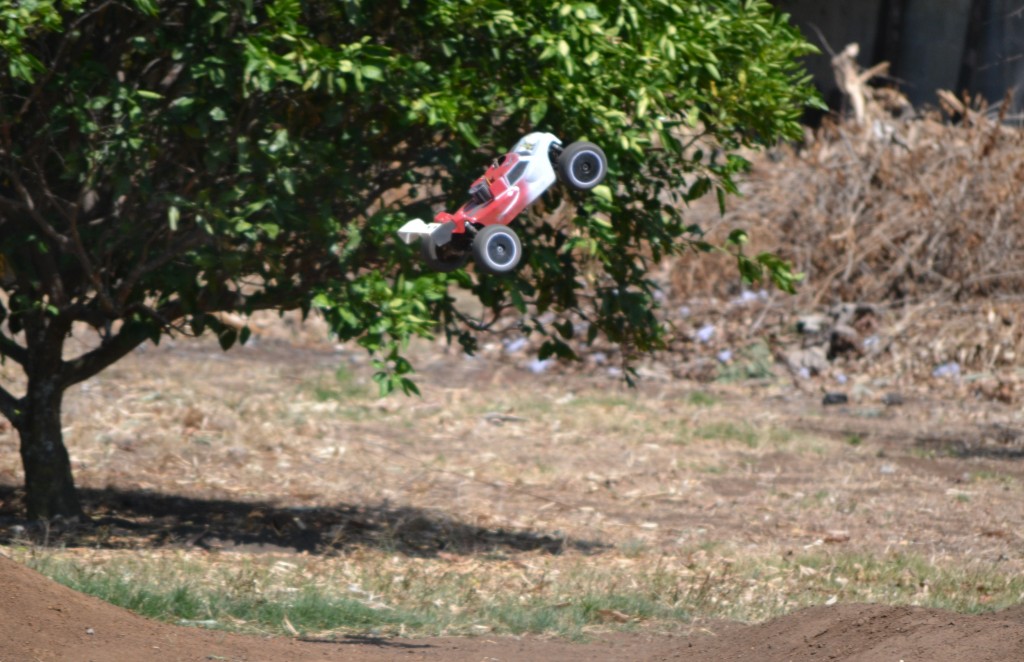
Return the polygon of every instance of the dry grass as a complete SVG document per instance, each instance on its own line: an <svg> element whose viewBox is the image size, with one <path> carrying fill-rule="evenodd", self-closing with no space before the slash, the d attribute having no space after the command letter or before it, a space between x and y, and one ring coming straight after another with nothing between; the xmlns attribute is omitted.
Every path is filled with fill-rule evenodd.
<svg viewBox="0 0 1024 662"><path fill-rule="evenodd" d="M691 384L648 379L635 391L610 378L529 374L512 360L468 360L419 347L423 398L376 400L363 359L324 345L294 347L268 337L226 355L205 340L145 349L69 395L66 433L78 481L98 522L92 526L36 528L6 518L0 528L8 552L86 589L171 620L216 621L217 626L321 636L356 631L421 633L544 632L575 634L608 627L674 628L693 619L726 617L752 621L828 600L914 603L969 611L1002 607L1020 600L1022 489L1013 441L999 455L970 436L970 422L1016 426L1013 412L920 401L884 411L860 406L830 410L783 383L725 381L699 391ZM14 435L0 432L0 475L9 486L20 482ZM965 430L961 446L932 443L957 428ZM8 488L0 494L7 512L17 507L18 492Z"/></svg>

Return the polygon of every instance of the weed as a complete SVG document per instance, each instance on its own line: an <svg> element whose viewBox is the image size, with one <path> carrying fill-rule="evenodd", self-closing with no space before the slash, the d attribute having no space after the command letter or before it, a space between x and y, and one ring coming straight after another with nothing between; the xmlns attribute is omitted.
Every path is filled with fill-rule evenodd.
<svg viewBox="0 0 1024 662"><path fill-rule="evenodd" d="M596 393L594 394L578 396L571 401L571 405L578 408L595 408L603 410L607 409L620 408L631 409L638 406L638 402L635 398L614 394L606 394Z"/></svg>
<svg viewBox="0 0 1024 662"><path fill-rule="evenodd" d="M741 350L732 362L719 366L717 380L724 382L734 382L750 380L770 380L775 378L774 367L774 358L769 347L762 339Z"/></svg>
<svg viewBox="0 0 1024 662"><path fill-rule="evenodd" d="M971 482L975 482L992 481L1000 484L1004 486L1011 486L1015 481L1013 477L1007 474L996 471L982 469L971 472L970 477Z"/></svg>
<svg viewBox="0 0 1024 662"><path fill-rule="evenodd" d="M687 397L687 400L690 405L701 407L711 407L719 403L719 398L709 393L702 391L691 391Z"/></svg>
<svg viewBox="0 0 1024 662"><path fill-rule="evenodd" d="M635 558L643 556L651 548L647 541L635 539L631 539L619 545L619 550L622 555L628 558Z"/></svg>
<svg viewBox="0 0 1024 662"><path fill-rule="evenodd" d="M766 436L769 442L776 445L785 445L795 440L798 436L793 431L785 428L772 427L767 430Z"/></svg>
<svg viewBox="0 0 1024 662"><path fill-rule="evenodd" d="M694 436L700 439L730 441L737 441L755 449L759 444L759 435L757 430L748 424L739 424L731 422L722 421L710 423L699 427L694 431Z"/></svg>
<svg viewBox="0 0 1024 662"><path fill-rule="evenodd" d="M368 392L358 381L352 373L343 366L336 369L330 377L320 374L309 388L316 402L346 401L356 399L364 399Z"/></svg>

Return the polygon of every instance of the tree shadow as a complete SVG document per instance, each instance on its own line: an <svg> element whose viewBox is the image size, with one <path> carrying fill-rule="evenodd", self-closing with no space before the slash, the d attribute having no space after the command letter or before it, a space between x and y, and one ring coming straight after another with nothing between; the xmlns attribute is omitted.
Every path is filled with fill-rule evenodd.
<svg viewBox="0 0 1024 662"><path fill-rule="evenodd" d="M432 557L442 554L492 554L497 557L518 552L537 551L557 555L570 550L591 554L611 547L599 541L569 539L552 533L481 527L462 522L444 513L406 506L340 504L322 507L284 507L271 503L197 498L134 490L113 489L79 489L82 505L91 518L85 521L33 522L21 519L22 488L0 484L0 544L25 543L48 546L126 549L199 548L211 551L234 551L250 553L302 552L319 555L338 554L355 547L370 547L418 557Z"/></svg>

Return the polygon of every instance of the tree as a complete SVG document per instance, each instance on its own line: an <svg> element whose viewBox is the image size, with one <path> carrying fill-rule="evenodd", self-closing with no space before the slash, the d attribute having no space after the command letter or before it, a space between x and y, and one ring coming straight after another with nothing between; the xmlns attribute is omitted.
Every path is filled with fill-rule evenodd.
<svg viewBox="0 0 1024 662"><path fill-rule="evenodd" d="M248 333L222 324L218 312L318 308L341 339L356 341L376 356L382 390L415 390L400 350L410 337L443 331L472 351L475 333L487 324L458 311L449 289L467 287L496 315L517 310L525 331L547 336L542 352L569 355L574 319L587 325L586 340L602 335L640 351L656 347L662 331L654 315L648 266L666 255L714 249L684 217L685 202L714 191L722 201L746 163L736 150L798 136L800 112L816 98L796 59L813 49L763 0L603 0L592 2L465 0L0 0L0 357L24 370L24 385L0 384L0 410L20 433L29 518L81 515L61 430L60 407L65 389L93 376L144 343L168 334L216 333L225 350ZM519 275L507 278L425 273L411 249L394 241L394 230L409 217L460 204L467 185L493 156L532 128L603 144L611 162L609 183L585 198L550 193L547 205L565 213L516 221L529 255ZM768 275L783 287L793 287L787 264L769 255L749 257L736 250L741 271L748 279ZM65 339L90 328L94 344L80 356L64 356ZM730 237L737 250L744 235Z"/></svg>

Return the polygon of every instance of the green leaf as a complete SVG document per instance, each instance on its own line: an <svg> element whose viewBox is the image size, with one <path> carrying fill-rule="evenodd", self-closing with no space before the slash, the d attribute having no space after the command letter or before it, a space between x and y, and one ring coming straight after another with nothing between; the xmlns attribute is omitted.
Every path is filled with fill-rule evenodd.
<svg viewBox="0 0 1024 662"><path fill-rule="evenodd" d="M382 69L379 66L371 64L366 64L361 67L361 72L363 77L369 80L380 81L384 78Z"/></svg>
<svg viewBox="0 0 1024 662"><path fill-rule="evenodd" d="M749 239L749 235L746 231L739 229L731 231L727 239L727 243L738 246L748 243Z"/></svg>
<svg viewBox="0 0 1024 662"><path fill-rule="evenodd" d="M218 341L223 351L229 350L234 345L238 338L238 333L235 329L225 328L218 333Z"/></svg>
<svg viewBox="0 0 1024 662"><path fill-rule="evenodd" d="M591 193L598 198L607 202L612 202L613 198L611 188L605 184L599 184L592 189Z"/></svg>
<svg viewBox="0 0 1024 662"><path fill-rule="evenodd" d="M539 125L541 121L548 112L548 103L542 99L533 104L530 110L530 124L535 127Z"/></svg>
<svg viewBox="0 0 1024 662"><path fill-rule="evenodd" d="M281 229L279 225L274 223L262 223L258 225L262 231L266 234L269 239L273 241L279 236Z"/></svg>

